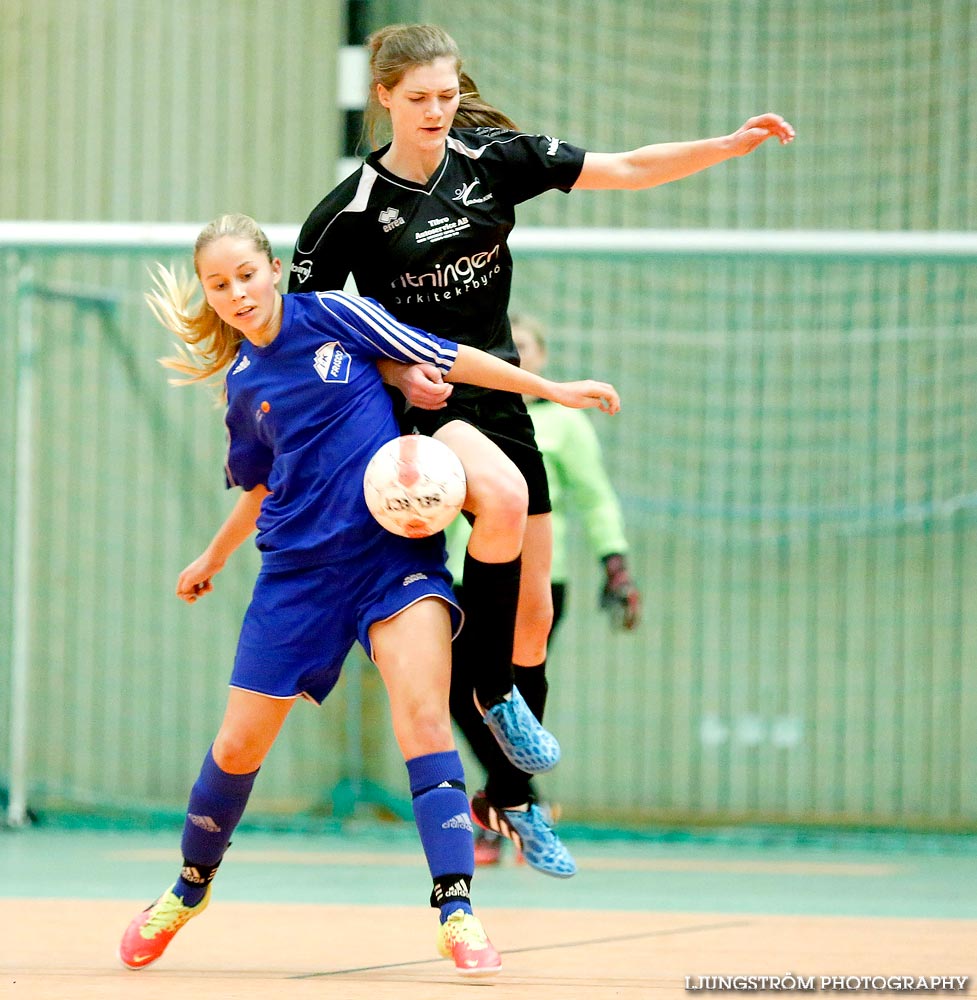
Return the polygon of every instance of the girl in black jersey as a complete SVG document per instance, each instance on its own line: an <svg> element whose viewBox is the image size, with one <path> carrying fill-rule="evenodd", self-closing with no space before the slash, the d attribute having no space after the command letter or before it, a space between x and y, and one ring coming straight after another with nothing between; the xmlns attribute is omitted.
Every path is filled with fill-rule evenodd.
<svg viewBox="0 0 977 1000"><path fill-rule="evenodd" d="M377 122L388 117L393 137L320 202L304 223L294 251L290 290L341 289L351 273L360 293L377 299L403 321L518 363L507 318L512 266L506 239L514 224L516 205L550 189L642 189L682 178L733 157L746 155L771 137L788 144L795 131L778 113L754 116L729 135L692 141L661 143L619 153L590 153L551 136L520 133L507 117L481 100L471 80L463 74L457 45L445 31L433 25L393 25L376 32L368 41L372 77L368 119L372 141ZM474 521L464 568L466 625L454 651L451 700L453 715L488 772L485 799L475 818L519 842L531 866L562 878L575 872L574 862L531 799L525 758L537 764L547 753L529 746L528 758L517 754L520 728L528 726L521 699L539 720L546 697L546 640L552 615L550 588L551 529L545 472L523 401L512 394L443 385L438 372L422 366L409 370L390 362L384 376L400 388L411 406L403 415L402 427L435 435L460 455L469 481L466 510Z"/></svg>

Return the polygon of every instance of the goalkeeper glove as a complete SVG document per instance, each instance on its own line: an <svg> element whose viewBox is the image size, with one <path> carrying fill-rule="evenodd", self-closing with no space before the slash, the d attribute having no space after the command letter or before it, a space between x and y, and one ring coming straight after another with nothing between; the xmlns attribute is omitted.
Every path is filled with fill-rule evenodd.
<svg viewBox="0 0 977 1000"><path fill-rule="evenodd" d="M611 554L601 559L607 576L599 598L599 605L602 610L608 611L615 627L630 631L636 628L639 622L640 608L640 595L629 574L625 557L620 554Z"/></svg>

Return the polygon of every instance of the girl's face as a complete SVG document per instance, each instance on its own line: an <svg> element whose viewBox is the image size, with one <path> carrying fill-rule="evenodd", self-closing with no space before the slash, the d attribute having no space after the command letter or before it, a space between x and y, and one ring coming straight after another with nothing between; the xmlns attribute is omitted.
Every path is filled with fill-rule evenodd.
<svg viewBox="0 0 977 1000"><path fill-rule="evenodd" d="M416 66L407 71L398 83L390 90L378 83L378 98L382 106L389 109L395 142L415 146L422 150L440 149L444 142L458 107L460 95L456 61L450 57L442 57L431 63Z"/></svg>
<svg viewBox="0 0 977 1000"><path fill-rule="evenodd" d="M276 286L281 276L281 262L279 258L271 260L247 237L223 236L199 251L196 264L207 301L223 321L243 334L249 341L259 344L268 343L278 331L277 325L280 321L279 296Z"/></svg>

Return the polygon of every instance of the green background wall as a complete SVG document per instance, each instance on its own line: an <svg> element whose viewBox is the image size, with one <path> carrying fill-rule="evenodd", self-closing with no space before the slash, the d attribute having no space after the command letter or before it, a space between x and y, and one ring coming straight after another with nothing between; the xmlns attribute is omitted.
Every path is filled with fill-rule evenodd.
<svg viewBox="0 0 977 1000"><path fill-rule="evenodd" d="M545 786L573 819L623 823L773 821L973 828L977 820L977 684L968 668L977 650L974 626L976 297L970 260L590 256L521 253L513 303L546 319L556 375L596 374L618 383L626 410L597 424L622 496L647 614L639 633L615 636L595 609L599 569L577 535L569 617L554 648L550 719L568 752ZM974 111L977 83L977 10L967 1L638 3L500 3L375 3L374 21L435 19L453 32L484 95L525 126L598 150L728 132L755 111L779 109L798 127L798 140L652 192L547 195L520 210L521 225L972 230L977 219ZM0 389L16 398L17 330L26 316L37 333L30 752L31 806L178 810L220 717L236 632L257 563L242 549L207 601L188 609L171 596L177 573L205 543L233 499L222 490L220 417L205 391L170 389L154 359L167 348L140 299L155 254L34 254L4 253ZM345 4L306 0L148 3L5 0L0 64L0 219L204 222L224 210L245 210L267 223L298 223L333 182L341 141L335 77ZM299 704L256 789L255 810L287 813L328 811L330 794L351 776L398 797L404 781L376 676L355 669L322 711ZM14 484L0 490L0 566L11 565ZM0 461L11 470L17 430L12 411L0 428ZM0 635L10 635L12 596L9 575L0 578ZM9 647L0 643L0 718L9 712ZM0 744L0 785L9 750Z"/></svg>

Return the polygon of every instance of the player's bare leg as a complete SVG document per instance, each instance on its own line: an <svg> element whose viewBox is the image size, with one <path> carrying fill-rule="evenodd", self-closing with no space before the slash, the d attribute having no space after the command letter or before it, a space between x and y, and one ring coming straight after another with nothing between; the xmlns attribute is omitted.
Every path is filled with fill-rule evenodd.
<svg viewBox="0 0 977 1000"><path fill-rule="evenodd" d="M553 609L551 579L553 536L551 513L528 516L523 548L523 560L513 648L513 660L518 678L527 676L526 671L537 671L540 679L544 678L548 639L553 622ZM545 705L545 681L519 684L532 711L541 721Z"/></svg>

